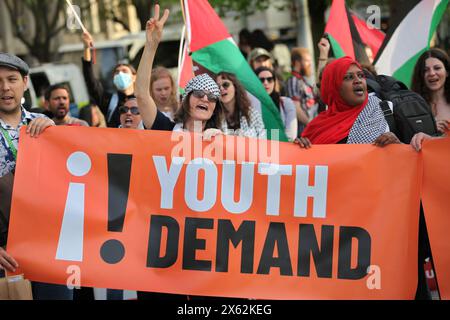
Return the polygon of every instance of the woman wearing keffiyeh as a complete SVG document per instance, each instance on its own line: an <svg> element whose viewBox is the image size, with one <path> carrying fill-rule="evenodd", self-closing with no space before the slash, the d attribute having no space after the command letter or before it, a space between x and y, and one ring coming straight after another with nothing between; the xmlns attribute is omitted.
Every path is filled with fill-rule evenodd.
<svg viewBox="0 0 450 320"><path fill-rule="evenodd" d="M321 99L328 105L328 109L309 123L303 132L302 137L294 141L302 147L308 147L312 144L360 143L372 144L383 146L393 143L400 143L399 139L390 131L379 104L382 101L373 95L368 95L365 77L361 67L356 61L349 57L344 57L335 60L325 67L322 78L321 87Z"/></svg>

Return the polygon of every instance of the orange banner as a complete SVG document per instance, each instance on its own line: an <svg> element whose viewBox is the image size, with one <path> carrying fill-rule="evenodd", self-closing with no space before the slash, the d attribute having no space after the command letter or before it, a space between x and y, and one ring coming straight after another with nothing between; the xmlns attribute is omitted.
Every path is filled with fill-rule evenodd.
<svg viewBox="0 0 450 320"><path fill-rule="evenodd" d="M8 244L8 250L19 263L26 276L35 281L66 284L78 276L84 286L210 296L239 297L262 299L413 299L417 284L417 245L421 160L420 155L404 144L383 148L367 145L314 146L306 151L291 143L220 136L203 143L201 137L180 133L70 127L52 127L36 140L22 133L15 180Z"/></svg>
<svg viewBox="0 0 450 320"><path fill-rule="evenodd" d="M448 168L450 161L450 138L432 140L430 141L425 141L422 152L424 165L422 199L424 211L436 274L436 278L438 283L441 299L450 299L450 239L449 234L450 226L450 171Z"/></svg>

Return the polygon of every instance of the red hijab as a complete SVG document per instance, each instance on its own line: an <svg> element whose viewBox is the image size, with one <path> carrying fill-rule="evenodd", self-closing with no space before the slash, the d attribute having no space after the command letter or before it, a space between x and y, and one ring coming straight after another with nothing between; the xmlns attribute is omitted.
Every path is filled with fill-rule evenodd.
<svg viewBox="0 0 450 320"><path fill-rule="evenodd" d="M347 137L351 128L362 110L368 101L368 94L362 104L355 106L348 105L342 98L339 92L344 77L350 66L354 64L362 69L358 62L347 56L335 60L325 67L322 77L321 86L321 95L322 101L328 105L328 110L321 113L307 125L301 136L306 137L314 144L335 144Z"/></svg>

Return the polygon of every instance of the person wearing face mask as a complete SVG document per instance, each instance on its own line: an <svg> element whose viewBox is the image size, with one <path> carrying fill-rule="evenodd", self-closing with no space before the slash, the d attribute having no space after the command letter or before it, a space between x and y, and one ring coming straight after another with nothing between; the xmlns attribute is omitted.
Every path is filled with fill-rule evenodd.
<svg viewBox="0 0 450 320"><path fill-rule="evenodd" d="M120 116L118 106L122 106L126 98L134 95L134 85L136 78L136 71L134 67L128 64L121 63L116 65L113 71L113 83L117 91L112 94L106 92L101 83L94 75L92 64L92 59L91 48L93 45L93 38L88 32L84 32L82 38L84 46L84 54L82 60L84 77L91 97L100 108L106 119L108 127L118 127L120 124Z"/></svg>

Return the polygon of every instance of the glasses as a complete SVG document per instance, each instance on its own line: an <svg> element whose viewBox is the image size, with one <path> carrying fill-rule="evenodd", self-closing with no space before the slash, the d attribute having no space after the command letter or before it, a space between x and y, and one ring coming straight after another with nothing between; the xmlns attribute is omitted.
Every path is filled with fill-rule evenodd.
<svg viewBox="0 0 450 320"><path fill-rule="evenodd" d="M120 106L119 109L119 113L121 114L125 114L129 112L129 111L134 115L139 115L140 113L138 107L133 106L133 107Z"/></svg>
<svg viewBox="0 0 450 320"><path fill-rule="evenodd" d="M359 79L357 80L362 80L366 78L364 73L365 72L361 71L356 73L347 73L344 77L344 81L353 81L357 78Z"/></svg>
<svg viewBox="0 0 450 320"><path fill-rule="evenodd" d="M260 81L263 83L267 81L268 83L272 83L274 81L274 77L259 77Z"/></svg>
<svg viewBox="0 0 450 320"><path fill-rule="evenodd" d="M206 95L209 102L217 102L218 98L214 94L207 92L206 92L202 90L193 90L192 95L197 98L200 99L201 99Z"/></svg>
<svg viewBox="0 0 450 320"><path fill-rule="evenodd" d="M220 84L218 84L220 88L221 86L223 89L227 89L233 84L229 81L224 81Z"/></svg>

